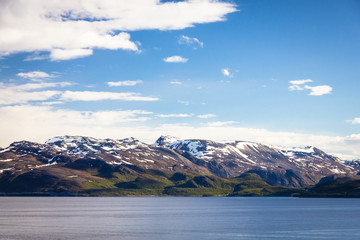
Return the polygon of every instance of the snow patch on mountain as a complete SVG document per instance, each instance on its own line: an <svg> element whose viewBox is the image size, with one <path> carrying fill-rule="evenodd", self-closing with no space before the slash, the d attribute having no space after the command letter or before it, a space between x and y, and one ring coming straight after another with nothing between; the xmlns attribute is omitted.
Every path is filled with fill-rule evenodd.
<svg viewBox="0 0 360 240"><path fill-rule="evenodd" d="M166 145L170 148L173 149L177 149L184 150L189 152L193 155L199 157L205 157L204 152L202 151L206 150L206 146L199 141L187 140L180 141L178 140Z"/></svg>
<svg viewBox="0 0 360 240"><path fill-rule="evenodd" d="M168 135L164 135L162 136L156 140L156 142L152 145L159 146L165 146L170 144L176 141L181 141L181 139L179 138Z"/></svg>
<svg viewBox="0 0 360 240"><path fill-rule="evenodd" d="M10 167L12 168L0 169L0 173L2 173L6 171L11 171L15 169L14 167Z"/></svg>
<svg viewBox="0 0 360 240"><path fill-rule="evenodd" d="M15 159L3 159L5 160L0 160L0 162L10 162L14 160Z"/></svg>
<svg viewBox="0 0 360 240"><path fill-rule="evenodd" d="M257 149L259 145L257 143L249 142L237 142L236 145L237 148L242 150L246 150L246 148L253 147L251 148Z"/></svg>

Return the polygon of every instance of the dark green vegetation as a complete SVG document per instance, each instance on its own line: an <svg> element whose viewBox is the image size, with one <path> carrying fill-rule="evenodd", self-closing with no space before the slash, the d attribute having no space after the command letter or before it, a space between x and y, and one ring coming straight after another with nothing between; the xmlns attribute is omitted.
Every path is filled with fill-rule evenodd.
<svg viewBox="0 0 360 240"><path fill-rule="evenodd" d="M222 178L212 175L199 175L198 173L184 172L165 172L157 170L146 170L133 165L122 165L114 167L99 161L87 162L77 161L62 167L48 167L34 170L18 175L5 172L0 179L0 191L4 195L73 195L96 196L283 196L306 197L360 197L360 176L344 178L327 178L315 186L303 188L290 188L278 186L274 186L267 183L256 174L252 173L247 173L234 178Z"/></svg>
<svg viewBox="0 0 360 240"><path fill-rule="evenodd" d="M360 198L360 176L353 175L351 176L331 176L323 178L319 183L314 186L303 188L307 191L301 196L308 197L353 197Z"/></svg>
<svg viewBox="0 0 360 240"><path fill-rule="evenodd" d="M9 172L5 172L0 180L0 191L7 195L22 193L28 194L33 193L51 193L57 195L68 195L69 193L76 194L94 196L147 196L151 195L162 196L275 196L287 194L291 194L295 191L289 188L271 186L265 182L257 174L244 174L238 177L228 179L217 177L213 175L199 175L198 173L184 172L165 172L157 170L147 170L131 165L122 165L115 167L109 165L104 162L95 161L90 164L80 161L75 162L61 167L49 167L33 170L20 175L14 175Z"/></svg>

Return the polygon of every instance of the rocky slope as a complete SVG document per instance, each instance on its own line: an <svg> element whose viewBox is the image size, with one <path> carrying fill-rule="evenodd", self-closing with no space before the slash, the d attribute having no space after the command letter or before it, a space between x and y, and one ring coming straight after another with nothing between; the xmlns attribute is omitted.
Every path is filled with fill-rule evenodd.
<svg viewBox="0 0 360 240"><path fill-rule="evenodd" d="M360 175L360 159L358 159L356 160L344 161L344 165L345 164L352 167L353 168L357 171L358 171L357 175Z"/></svg>
<svg viewBox="0 0 360 240"><path fill-rule="evenodd" d="M219 180L219 177L226 178L233 178L245 173L255 173L271 185L298 187L316 184L321 178L334 174L350 175L358 173L357 167L344 164L341 160L314 147L298 148L284 148L255 143L241 141L222 143L212 141L191 139L184 140L162 135L154 144L147 144L133 138L116 140L112 139L100 139L78 136L63 136L50 139L43 144L25 141L15 142L8 147L0 150L0 192L68 191L77 192L89 189L109 189L113 191L120 189L146 189L147 193L153 193L150 189L161 189L166 192L171 192L171 186L184 186L187 190L193 187L207 187L216 186L219 190L223 185L230 191L232 180ZM177 172L185 175L184 179L178 179Z"/></svg>

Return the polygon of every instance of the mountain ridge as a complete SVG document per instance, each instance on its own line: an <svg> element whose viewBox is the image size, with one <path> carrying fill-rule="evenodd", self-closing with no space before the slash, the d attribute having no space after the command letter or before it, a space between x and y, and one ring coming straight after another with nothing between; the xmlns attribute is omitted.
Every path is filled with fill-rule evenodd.
<svg viewBox="0 0 360 240"><path fill-rule="evenodd" d="M297 188L317 184L322 178L332 175L353 175L359 172L359 167L345 164L342 160L315 147L295 148L286 148L245 141L219 142L200 139L183 139L167 136L161 136L152 144L146 144L134 138L116 139L102 139L80 136L65 136L52 137L43 144L26 141L15 142L0 150L0 192L38 190L48 191L53 190L68 190L76 192L89 188L114 189L144 186L148 186L148 191L152 192L151 187L156 185L155 189L172 186L174 178L172 176L177 173L187 176L183 180L174 182L189 190L189 186L200 188L214 186L233 184L231 180L244 174L255 174L272 186L289 187ZM52 183L46 186L44 179ZM177 192L172 188L166 192ZM32 182L33 186L26 183Z"/></svg>

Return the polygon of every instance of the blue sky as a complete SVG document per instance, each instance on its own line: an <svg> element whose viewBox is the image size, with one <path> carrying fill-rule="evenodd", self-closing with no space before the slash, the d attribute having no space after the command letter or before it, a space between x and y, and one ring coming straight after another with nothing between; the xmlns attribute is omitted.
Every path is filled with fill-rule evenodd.
<svg viewBox="0 0 360 240"><path fill-rule="evenodd" d="M28 3L7 0L0 3L0 82L0 121L1 129L0 146L4 147L13 141L24 139L41 142L56 135L84 135L105 138L123 138L133 136L147 142L153 142L159 135L168 134L186 138L203 138L217 140L245 140L277 145L313 145L347 159L360 157L360 113L358 109L360 84L360 3L356 1L337 0L315 1L306 0L280 1L262 1L258 0L238 1L156 1L142 0L132 1L96 0L56 1L49 3L44 0Z"/></svg>

